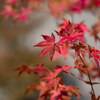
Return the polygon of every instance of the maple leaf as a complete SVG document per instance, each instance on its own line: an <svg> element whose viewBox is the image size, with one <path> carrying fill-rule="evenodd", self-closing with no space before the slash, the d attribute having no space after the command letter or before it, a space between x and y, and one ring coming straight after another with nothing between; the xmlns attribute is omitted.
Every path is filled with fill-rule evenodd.
<svg viewBox="0 0 100 100"><path fill-rule="evenodd" d="M85 8L90 5L91 1L92 0L80 0L82 5L82 8Z"/></svg>
<svg viewBox="0 0 100 100"><path fill-rule="evenodd" d="M95 65L94 63L93 63L89 65L88 70L90 73L91 71L91 76L93 79L100 78L100 71L98 71L98 69Z"/></svg>
<svg viewBox="0 0 100 100"><path fill-rule="evenodd" d="M90 35L91 32L90 31L85 24L84 25L82 21L80 24L72 23L64 18L63 17L64 22L63 23L59 25L59 32L56 31L56 33L60 36L64 36L62 37L66 36L65 37L75 33L81 33L88 32Z"/></svg>
<svg viewBox="0 0 100 100"><path fill-rule="evenodd" d="M37 90L39 89L39 85L38 84L34 84L29 86L28 87L25 92L28 93L28 92L34 90L32 91Z"/></svg>
<svg viewBox="0 0 100 100"><path fill-rule="evenodd" d="M11 6L6 5L8 6L5 6L5 8L0 14L5 15L5 19L8 19L10 17L14 17L16 13L16 9L15 11Z"/></svg>
<svg viewBox="0 0 100 100"><path fill-rule="evenodd" d="M25 65L20 65L20 67L16 68L15 71L19 71L19 75L20 75L24 72L28 72L30 74L33 70L33 68L32 67L28 67Z"/></svg>
<svg viewBox="0 0 100 100"><path fill-rule="evenodd" d="M55 66L57 67L55 72L56 76L63 71L68 72L66 73L70 74L70 70L69 69L73 68L70 66L62 66L64 67L60 66Z"/></svg>
<svg viewBox="0 0 100 100"><path fill-rule="evenodd" d="M98 67L99 70L99 65L100 55L100 51L94 48L95 47L90 47L88 44L89 52L89 56L90 58L93 57Z"/></svg>
<svg viewBox="0 0 100 100"><path fill-rule="evenodd" d="M66 42L62 42L61 45L59 43L60 52L62 53L56 52L56 54L54 56L54 60L55 60L61 56L62 55L65 57L63 58L67 58L70 48L69 44L68 46Z"/></svg>
<svg viewBox="0 0 100 100"><path fill-rule="evenodd" d="M100 7L100 0L93 0L95 5L95 6Z"/></svg>
<svg viewBox="0 0 100 100"><path fill-rule="evenodd" d="M58 35L64 37L60 39L59 42L62 42L67 40L69 43L73 44L75 40L76 41L77 40L83 43L85 43L84 36L84 32L80 30L78 26L75 25L69 21L70 22L65 21L67 22L64 22L68 24L64 24L64 26L62 25L59 32L56 31L56 32ZM62 29L62 27L63 27L63 28Z"/></svg>
<svg viewBox="0 0 100 100"><path fill-rule="evenodd" d="M83 25L83 22L79 24L75 24L78 28L79 26L79 30L83 32L89 32L87 33L91 34L90 30L88 28L84 23Z"/></svg>
<svg viewBox="0 0 100 100"><path fill-rule="evenodd" d="M82 78L84 74L87 74L87 70L82 61L81 60L77 60L73 63L75 63L75 67L73 68L77 68L80 73L79 73Z"/></svg>
<svg viewBox="0 0 100 100"><path fill-rule="evenodd" d="M72 12L79 13L81 13L82 9L80 0L77 1L79 2L76 2L76 3L72 5ZM78 5L80 6L77 6Z"/></svg>
<svg viewBox="0 0 100 100"><path fill-rule="evenodd" d="M59 84L59 88L56 90L51 90L52 95L50 100L71 100L71 96L74 95L78 98L76 99L79 100L79 98L80 92L79 92L77 87L73 86L67 86Z"/></svg>
<svg viewBox="0 0 100 100"><path fill-rule="evenodd" d="M50 98L50 92L51 88L47 86L47 83L42 81L41 82L39 86L40 93L39 100L47 100L48 98L49 96Z"/></svg>
<svg viewBox="0 0 100 100"><path fill-rule="evenodd" d="M63 0L48 0L48 4L53 15L57 18L58 18L66 11L67 11L70 5L69 6L69 1Z"/></svg>
<svg viewBox="0 0 100 100"><path fill-rule="evenodd" d="M67 41L71 44L75 43L73 42L77 40L83 43L85 43L85 41L83 37L83 34L79 33L77 33L71 36L64 37L61 39L60 39L59 43L65 41Z"/></svg>
<svg viewBox="0 0 100 100"><path fill-rule="evenodd" d="M6 0L7 3L11 5L16 4L17 0Z"/></svg>
<svg viewBox="0 0 100 100"><path fill-rule="evenodd" d="M27 92L34 90L32 91L37 90L41 91L40 92L40 94L38 100L47 100L47 99L50 95L49 91L50 93L50 89L51 88L47 87L47 83L42 81L41 80L40 84L35 84L31 85L26 89L26 93L29 93Z"/></svg>
<svg viewBox="0 0 100 100"><path fill-rule="evenodd" d="M50 70L49 69L47 73L49 73L43 78L41 78L41 80L47 82L47 87L51 88L54 87L55 91L58 87L59 83L61 79L60 77L56 77L55 72L54 72Z"/></svg>
<svg viewBox="0 0 100 100"><path fill-rule="evenodd" d="M81 56L85 62L87 48L88 47L84 46L86 45L80 42L78 43L80 44L73 44L73 46L71 48L75 50L75 58L77 59L79 55L80 53L81 55Z"/></svg>
<svg viewBox="0 0 100 100"><path fill-rule="evenodd" d="M22 8L21 11L22 12L17 15L18 19L18 23L23 22L21 21L27 22L30 14L32 11L30 8Z"/></svg>
<svg viewBox="0 0 100 100"><path fill-rule="evenodd" d="M84 49L86 46L83 44L79 42L79 46L78 44L73 44L72 49L76 49L74 50L78 51L81 49Z"/></svg>
<svg viewBox="0 0 100 100"><path fill-rule="evenodd" d="M81 93L79 92L78 87L74 86L66 86L66 90L68 91L69 89L70 95L74 95L73 94L76 96L77 100L81 100L79 98L81 97L79 97Z"/></svg>
<svg viewBox="0 0 100 100"><path fill-rule="evenodd" d="M54 77L56 78L49 80L51 81L46 81L47 83L47 87L52 88L52 86L54 90L57 90L61 81L61 78L59 77Z"/></svg>
<svg viewBox="0 0 100 100"><path fill-rule="evenodd" d="M46 47L42 50L42 54L41 52L39 59L46 55L50 52L50 57L52 62L52 59L56 50L58 52L60 53L60 50L58 46L57 47L57 43L55 43L55 37L53 33L52 33L51 37L46 35L42 35L42 37L43 37L45 41L43 41L35 45L36 48L36 46L39 47Z"/></svg>
<svg viewBox="0 0 100 100"><path fill-rule="evenodd" d="M52 71L48 70L48 73L46 77L42 78L43 81L47 81L48 82L52 80L56 77L55 73Z"/></svg>
<svg viewBox="0 0 100 100"><path fill-rule="evenodd" d="M65 91L63 87L56 90L53 90L51 91L52 95L50 99L51 100L70 100L71 99L68 95L68 91Z"/></svg>
<svg viewBox="0 0 100 100"><path fill-rule="evenodd" d="M52 95L50 99L50 100L54 100L58 99L58 98L60 94L60 90L59 89L57 90L51 90L51 92L50 92Z"/></svg>
<svg viewBox="0 0 100 100"><path fill-rule="evenodd" d="M72 5L72 12L79 13L83 12L81 11L88 7L91 3L91 0L77 0L77 2ZM80 6L77 6L78 5Z"/></svg>
<svg viewBox="0 0 100 100"><path fill-rule="evenodd" d="M59 24L59 31L64 28L65 30L68 26L69 22L67 19L63 18L63 21L65 21L61 24Z"/></svg>
<svg viewBox="0 0 100 100"><path fill-rule="evenodd" d="M48 74L48 70L47 69L43 67L43 64L39 64L38 67L33 69L34 72L38 74L39 77L42 77L42 73L43 74L47 75Z"/></svg>
<svg viewBox="0 0 100 100"><path fill-rule="evenodd" d="M73 25L74 24L69 21L65 19L64 18L64 23L60 24L59 27L59 32L56 31L56 33L60 36L65 37L69 36L75 32Z"/></svg>

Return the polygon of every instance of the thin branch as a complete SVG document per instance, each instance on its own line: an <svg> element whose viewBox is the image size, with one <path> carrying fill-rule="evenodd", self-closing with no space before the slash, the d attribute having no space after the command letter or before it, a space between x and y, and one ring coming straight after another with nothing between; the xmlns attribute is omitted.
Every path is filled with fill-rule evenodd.
<svg viewBox="0 0 100 100"><path fill-rule="evenodd" d="M88 68L87 70L87 74L90 82L92 93L95 99L96 100L96 96L95 93L92 82L90 74L88 71ZM88 67L85 63L81 56L80 57L79 51L78 53L77 51L78 55L86 68Z"/></svg>
<svg viewBox="0 0 100 100"><path fill-rule="evenodd" d="M86 82L86 81L80 78L72 73L70 73L71 75L77 78L83 82L87 83Z"/></svg>

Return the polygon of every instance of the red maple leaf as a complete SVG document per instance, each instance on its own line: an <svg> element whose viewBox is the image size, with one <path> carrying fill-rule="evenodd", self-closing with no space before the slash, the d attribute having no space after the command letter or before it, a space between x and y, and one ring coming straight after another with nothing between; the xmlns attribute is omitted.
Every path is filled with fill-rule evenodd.
<svg viewBox="0 0 100 100"><path fill-rule="evenodd" d="M7 3L11 5L16 4L17 0L6 0Z"/></svg>
<svg viewBox="0 0 100 100"><path fill-rule="evenodd" d="M22 12L18 14L18 23L23 22L21 21L27 22L30 14L32 11L30 8L22 8L21 11Z"/></svg>
<svg viewBox="0 0 100 100"><path fill-rule="evenodd" d="M95 47L90 47L88 44L89 52L89 56L90 58L93 57L98 67L99 70L99 65L100 55L100 51L94 48Z"/></svg>
<svg viewBox="0 0 100 100"><path fill-rule="evenodd" d="M38 100L47 100L47 99L50 95L49 91L50 93L50 87L47 87L47 83L42 81L41 80L40 84L35 84L31 85L26 89L26 93L32 90L34 91L35 90L39 90L40 92L40 94Z"/></svg>
<svg viewBox="0 0 100 100"><path fill-rule="evenodd" d="M68 1L64 0L59 0L61 1L55 0L46 0L49 1L48 4L53 15L57 18L59 18L64 12L68 10L69 6L70 6Z"/></svg>
<svg viewBox="0 0 100 100"><path fill-rule="evenodd" d="M43 37L45 41L43 41L35 45L36 48L36 46L39 47L46 47L42 50L42 54L41 52L39 59L44 56L48 54L49 52L50 54L51 62L55 52L56 51L60 53L60 50L58 46L57 47L57 43L55 43L55 37L53 33L52 33L51 37L46 35L42 35L42 37Z"/></svg>
<svg viewBox="0 0 100 100"><path fill-rule="evenodd" d="M67 42L62 42L61 45L59 43L60 52L62 53L56 52L56 53L54 57L54 61L55 60L61 56L62 55L65 57L63 58L67 58L68 54L69 54L70 46L65 43Z"/></svg>
<svg viewBox="0 0 100 100"><path fill-rule="evenodd" d="M68 91L66 91L64 87L62 87L56 90L53 90L51 91L52 95L50 99L51 100L70 100L71 99L68 95Z"/></svg>
<svg viewBox="0 0 100 100"><path fill-rule="evenodd" d="M69 43L73 44L75 40L76 41L77 40L83 43L85 43L83 36L83 33L77 33L71 36L63 37L62 40L61 38L59 42L62 42L67 40Z"/></svg>
<svg viewBox="0 0 100 100"><path fill-rule="evenodd" d="M71 100L71 96L74 95L78 98L76 99L79 100L79 97L80 93L77 87L73 86L67 86L59 84L59 88L56 90L51 90L52 95L50 100Z"/></svg>
<svg viewBox="0 0 100 100"><path fill-rule="evenodd" d="M85 62L87 48L83 43L79 42L79 44L73 44L73 46L71 48L75 50L75 58L77 59L80 53L81 55L81 56Z"/></svg>
<svg viewBox="0 0 100 100"><path fill-rule="evenodd" d="M10 17L15 17L16 11L16 10L12 8L12 7L7 5L6 7L5 5L5 9L0 13L1 14L5 16L5 19L8 19Z"/></svg>
<svg viewBox="0 0 100 100"><path fill-rule="evenodd" d="M91 76L93 79L100 78L100 71L98 71L98 69L95 65L94 63L93 63L89 65L88 70L90 73L91 71Z"/></svg>
<svg viewBox="0 0 100 100"><path fill-rule="evenodd" d="M43 74L47 75L48 74L48 70L47 69L43 67L43 64L39 64L38 67L33 69L34 72L38 74L39 77L43 76L41 75Z"/></svg>
<svg viewBox="0 0 100 100"><path fill-rule="evenodd" d="M55 66L57 67L55 73L56 76L63 71L64 71L70 74L70 70L69 69L73 68L70 66L62 66L64 67L60 66Z"/></svg>
<svg viewBox="0 0 100 100"><path fill-rule="evenodd" d="M61 79L60 77L56 77L56 75L54 71L48 70L47 74L48 73L48 75L46 75L43 79L42 77L42 81L48 82L47 83L47 87L51 88L54 87L55 91L57 89Z"/></svg>
<svg viewBox="0 0 100 100"><path fill-rule="evenodd" d="M66 86L66 90L68 91L68 89L71 95L75 95L77 99L78 100L80 100L80 97L79 97L81 93L80 92L78 89L78 87L74 86Z"/></svg>
<svg viewBox="0 0 100 100"><path fill-rule="evenodd" d="M27 93L32 90L35 91L33 90L38 90L39 86L38 84L34 84L27 87L29 88L26 89L26 93Z"/></svg>
<svg viewBox="0 0 100 100"><path fill-rule="evenodd" d="M85 32L89 32L87 33L91 34L90 30L88 28L84 23L83 25L83 22L79 24L75 24L78 28L79 26L79 30Z"/></svg>
<svg viewBox="0 0 100 100"><path fill-rule="evenodd" d="M81 28L80 30L80 27L74 24L69 21L69 22L64 19L65 23L64 21L64 24L60 25L60 31L56 32L58 31L55 32L60 36L64 38L61 38L59 42L67 41L72 44L75 43L73 42L77 40L83 43L85 42L84 37L84 32Z"/></svg>
<svg viewBox="0 0 100 100"><path fill-rule="evenodd" d="M73 68L77 68L80 73L79 73L82 78L84 74L87 74L87 71L82 61L81 60L77 60L73 63L75 63L75 67Z"/></svg>
<svg viewBox="0 0 100 100"><path fill-rule="evenodd" d="M42 78L43 81L47 81L48 82L52 80L56 77L54 72L50 70L48 70L48 75L46 77Z"/></svg>
<svg viewBox="0 0 100 100"><path fill-rule="evenodd" d="M20 67L16 68L15 71L19 71L19 75L20 75L24 72L28 72L29 74L33 71L33 67L28 67L25 65L20 65Z"/></svg>
<svg viewBox="0 0 100 100"><path fill-rule="evenodd" d="M93 0L95 5L95 6L100 7L100 1L98 0Z"/></svg>

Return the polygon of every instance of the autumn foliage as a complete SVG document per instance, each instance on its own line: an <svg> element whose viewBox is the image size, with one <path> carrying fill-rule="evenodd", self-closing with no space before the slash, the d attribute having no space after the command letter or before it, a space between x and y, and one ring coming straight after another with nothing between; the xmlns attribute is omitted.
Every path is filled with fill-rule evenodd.
<svg viewBox="0 0 100 100"><path fill-rule="evenodd" d="M100 78L100 70L99 65L100 55L100 51L89 45L86 41L84 35L86 31L89 34L91 34L90 30L85 26L87 25L81 24L71 23L71 22L65 19L64 18L64 22L60 25L59 24L59 29L54 32L58 35L59 39L60 40L56 41L56 37L52 32L51 36L46 35L42 35L44 41L40 42L33 47L39 47L43 48L43 49L40 55L39 59L48 54L48 52L51 60L52 61L54 57L55 55L57 60L58 57L61 57L56 55L58 54L62 55L68 59L67 56L69 51L74 50L75 58L75 62L74 60L75 66L71 66L67 65L63 66L58 65L53 68L55 69L50 70L44 67L43 68L43 64L40 64L36 67L38 68L29 67L22 65L18 68L15 70L19 70L19 74L22 74L22 72L35 73L37 74L41 81L39 85L36 84L28 87L29 88L25 91L27 92L31 90L40 90L40 93L39 100L48 100L46 99L50 98L50 100L71 100L71 96L74 95L76 96L77 100L79 100L79 97L81 94L77 86L65 86L63 82L62 81L62 77L60 76L61 72L64 72L77 78L81 81L87 84L91 85L91 99L94 100L98 100L100 99L96 98L95 93L93 87L93 85L100 84L99 82L92 82L92 80L96 78ZM73 74L70 70L70 69L73 70L77 69L79 71L80 75L81 76L77 76ZM87 76L89 79L89 81L82 79L83 75ZM87 63L86 59L87 57L90 61L90 65L89 63ZM91 59L95 61L91 62Z"/></svg>
<svg viewBox="0 0 100 100"><path fill-rule="evenodd" d="M80 100L80 95L82 95L83 94L79 91L79 87L68 85L66 86L62 80L63 77L60 74L63 72L72 76L73 76L86 84L90 85L91 87L90 96L91 94L91 100L100 100L100 95L96 96L94 89L94 85L100 84L99 82L92 82L92 80L96 79L100 79L100 63L99 65L100 57L100 51L88 44L86 39L85 38L85 34L88 34L94 37L95 41L95 42L100 41L99 35L100 31L100 14L99 10L100 6L100 1L98 0L6 0L5 6L3 10L2 12L1 10L1 15L4 15L6 19L10 18L17 21L18 23L23 22L21 21L27 22L32 11L39 9L42 5L42 4L46 2L53 16L57 18L60 18L63 14L68 13L69 13L72 17L74 13L80 13L84 10L85 10L89 11L90 9L95 13L99 12L98 17L98 22L93 26L92 26L91 30L83 23L85 22L80 23L76 23L72 22L67 19L63 18L63 24L62 22L59 26L58 24L58 30L53 30L55 31L51 33L51 36L46 35L42 35L43 41L40 42L33 46L42 48L41 55L40 53L39 59L43 59L41 58L48 54L49 54L51 61L52 61L58 58L59 58L61 54L64 58L68 59L68 55L70 55L69 51L74 51L74 66L66 65L63 66L59 65L55 66L52 70L47 69L49 68L44 67L44 64L38 64L36 68L30 66L22 65L17 68L16 71L19 71L19 75L20 75L25 72L29 73L30 74L37 74L40 80L40 84L34 84L30 86L26 89L26 92L38 90L40 91L40 94L38 100L49 100L47 99L54 100L71 100L72 95L76 95L77 100ZM77 69L79 72L79 76L73 74L72 71ZM85 80L84 80L83 76L87 76L89 81Z"/></svg>

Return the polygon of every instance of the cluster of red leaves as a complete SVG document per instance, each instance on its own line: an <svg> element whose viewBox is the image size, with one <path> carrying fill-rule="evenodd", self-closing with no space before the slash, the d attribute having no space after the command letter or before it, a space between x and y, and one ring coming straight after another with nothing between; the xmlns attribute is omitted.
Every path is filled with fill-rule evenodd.
<svg viewBox="0 0 100 100"><path fill-rule="evenodd" d="M79 92L77 87L73 86L65 86L63 82L62 83L62 78L59 74L62 72L66 72L67 74L72 75L78 79L92 86L93 85L100 84L99 82L85 81L83 78L82 80L83 76L84 75L92 79L100 78L100 71L99 67L100 55L100 51L89 45L86 41L84 37L84 35L86 32L90 34L91 34L90 30L85 25L81 23L81 24L72 23L69 21L65 19L64 18L64 23L63 23L59 25L59 29L56 31L54 32L58 35L59 39L56 43L55 39L56 41L55 36L52 32L51 36L46 35L42 35L44 41L40 42L39 43L35 45L35 47L39 47L43 48L43 49L40 55L39 59L48 54L49 52L50 54L51 61L55 55L56 57L60 57L56 54L59 53L59 55L63 55L65 57L69 54L68 51L74 50L75 52L75 66L73 67L68 65L66 66L61 66L59 65L55 68L51 70L47 69L43 67L43 64L39 64L37 68L29 67L22 65L18 68L15 70L19 71L19 74L22 74L23 72L34 73L38 75L41 81L39 85L37 84L29 86L27 90L25 91L27 92L31 90L40 90L40 93L39 100L47 100L48 98L51 100L71 100L71 96L74 95L78 98L76 99L79 100L79 98L80 92ZM81 78L80 78L72 73L70 70L71 69L77 69L79 72L81 76ZM100 100L97 98L100 98L99 96L96 98L93 93L93 91L92 90L91 95L92 100ZM96 64L91 63L91 59L95 61L93 62ZM87 59L86 59L87 57L90 63L87 63Z"/></svg>
<svg viewBox="0 0 100 100"><path fill-rule="evenodd" d="M89 9L96 7L100 7L100 1L98 0L71 0L73 1L69 0L49 0L49 6L51 10L51 11L55 17L59 17L60 16L65 12L69 13L68 12L76 13L80 13L84 10Z"/></svg>
<svg viewBox="0 0 100 100"><path fill-rule="evenodd" d="M39 2L42 2L42 0L33 0L35 1L31 0L5 0L4 10L0 12L0 14L4 15L5 17L5 19L12 18L13 20L17 20L18 23L23 22L21 21L27 22L29 18L29 16L31 13L36 7L37 6L41 3ZM33 6L30 5L33 4Z"/></svg>
<svg viewBox="0 0 100 100"><path fill-rule="evenodd" d="M80 93L77 87L73 86L66 86L63 84L61 79L62 79L61 75L60 77L59 74L64 71L69 74L70 74L70 69L73 67L69 66L56 66L56 68L52 70L52 71L43 67L43 64L39 64L37 68L29 67L28 67L24 65L23 65L16 69L16 71L19 71L19 74L22 74L22 72L35 73L38 75L41 81L40 84L35 84L31 85L26 89L26 93L32 90L35 91L33 90L38 90L40 91L40 95L38 100L47 100L49 98L51 100L70 100L72 95L74 95L78 98L76 99L79 100L79 97Z"/></svg>
<svg viewBox="0 0 100 100"><path fill-rule="evenodd" d="M28 19L30 14L32 14L30 13L36 9L40 8L41 5L46 2L46 3L50 9L50 10L54 16L58 18L59 17L65 13L65 12L70 13L68 12L75 13L73 12L78 13L80 13L85 9L99 8L100 6L100 1L98 0L5 0L5 3L4 10L0 13L5 16L5 19L8 19L10 17L13 19L19 21L17 22L21 22L23 21L27 22Z"/></svg>
<svg viewBox="0 0 100 100"><path fill-rule="evenodd" d="M60 27L58 31L55 31L59 37L60 38L58 42L55 42L55 37L53 33L52 33L51 37L46 35L42 35L42 37L47 41L43 41L35 45L35 46L45 48L42 50L42 54L41 52L39 59L44 56L50 52L50 55L51 61L53 57L55 52L59 52L58 53L63 55L65 57L68 51L68 49L69 51L71 47L72 49L72 47L77 41L83 43L84 45L85 41L84 36L84 32L86 31L89 32L89 30L87 31L87 27L83 24L80 25L76 24L70 23L70 21L64 19L65 22L64 23L60 25Z"/></svg>
<svg viewBox="0 0 100 100"><path fill-rule="evenodd" d="M85 62L86 55L88 55L89 58L93 58L96 63L98 67L99 70L100 51L91 46L87 44L84 38L85 31L86 32L87 32L91 34L91 33L87 27L85 26L87 25L81 24L76 24L72 23L69 21L65 19L64 18L64 23L60 25L59 26L59 30L57 31L55 31L59 37L59 41L57 42L55 42L55 37L53 33L52 33L51 37L46 35L42 35L42 37L47 41L43 41L35 45L35 46L44 48L41 53L39 59L44 56L48 54L49 52L50 54L51 61L52 59L55 54L56 58L60 56L58 56L54 53L56 52L60 53L58 54L65 56L63 57L67 56L68 52L68 51L73 50L75 50L75 55L76 59L79 59L80 55L81 57L84 61ZM82 65L86 67L88 67L84 65L84 62ZM82 71L84 68L83 66ZM63 47L63 49L60 48ZM79 65L79 60L78 63Z"/></svg>
<svg viewBox="0 0 100 100"><path fill-rule="evenodd" d="M50 58L51 58L51 61L53 56L54 56L54 53L55 51L63 55L63 52L64 52L64 55L69 53L67 53L68 52L68 50L75 50L75 58L77 59L75 60L75 68L77 68L79 71L82 77L83 75L86 75L87 77L88 73L94 72L91 74L91 78L95 79L94 78L100 78L100 69L99 69L100 51L94 48L94 47L91 47L89 44L87 44L86 40L84 39L84 34L85 34L85 32L88 32L90 34L92 33L89 31L89 29L86 27L86 25L83 24L74 24L74 23L72 23L70 21L64 19L64 23L62 23L61 25L59 25L59 30L58 31L55 31L59 37L59 39L58 42L55 43L54 41L55 41L55 36L52 34L52 36L50 37L49 36L46 36L46 39L45 40L47 41L47 38L49 37L49 39L48 40L50 41L49 39L51 39L52 40L52 38L51 37L54 37L53 41L54 40L53 43L50 44L53 46L54 49L51 48L50 45L49 45L49 49L48 52L45 53L45 52L43 52L43 51L45 51L45 49L47 48L47 45L45 45L45 41L43 41L35 45L35 46L38 46L38 47L43 47L44 49L43 50L42 53L41 53L40 58L41 58L41 55L42 55L42 58L43 56L50 52ZM94 59L95 62L96 64L94 67L93 66L90 66L86 63L86 57L89 57L89 60L91 58L91 59ZM100 83L97 82L92 83L88 81L85 81L84 80L74 75L77 78L86 83L86 84L90 84L90 85L92 84L92 85L95 85L95 84L100 84ZM59 67L59 70L57 70L55 71L56 73L61 71L64 70L65 71L64 69L62 69L62 67L58 66ZM66 47L66 49L61 49L61 46L65 46ZM55 49L55 46L57 47L57 49ZM96 99L92 99L92 100L96 100ZM44 47L46 47L46 48L44 48ZM68 49L67 51L66 49ZM66 53L65 50L66 50ZM94 97L91 97L94 98ZM63 100L63 99L60 99ZM51 52L51 51L53 51ZM52 53L52 52L54 52ZM51 56L51 55L53 55ZM93 94L92 95L93 96ZM42 35L43 36L43 35ZM46 42L47 43L47 42ZM49 44L49 43L48 43ZM44 45L45 45L45 46ZM62 50L62 51L61 51ZM64 50L64 51L63 50ZM63 51L63 52L62 52ZM60 68L61 68L61 69ZM55 100L55 99L54 99Z"/></svg>

